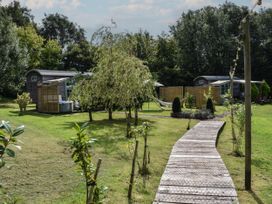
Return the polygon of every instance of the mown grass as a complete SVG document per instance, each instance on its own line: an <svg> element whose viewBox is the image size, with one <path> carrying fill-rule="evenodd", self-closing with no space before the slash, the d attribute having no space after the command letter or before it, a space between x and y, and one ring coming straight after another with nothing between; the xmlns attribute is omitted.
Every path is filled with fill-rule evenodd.
<svg viewBox="0 0 272 204"><path fill-rule="evenodd" d="M259 105L253 106L252 137L252 192L244 191L244 157L235 157L231 154L232 150L231 130L229 120L227 123L224 130L221 135L219 141L218 145L218 149L226 165L229 170L232 177L238 193L240 203L272 203L272 127L271 123L272 119L272 105Z"/></svg>
<svg viewBox="0 0 272 204"><path fill-rule="evenodd" d="M22 124L26 125L25 133L20 138L23 142L21 151L16 151L17 155L15 159L8 159L8 164L6 168L0 170L0 174L1 182L4 188L13 195L20 198L19 203L55 203L64 204L84 203L85 194L84 189L83 179L70 157L69 139L76 134L73 128L74 122L81 123L88 121L88 114L82 113L59 115L39 114L32 109L20 116L18 114L18 109L16 105L11 103L5 103L0 106L0 119L11 121L14 126ZM104 202L113 204L120 203L127 203L127 190L131 167L132 149L132 140L125 139L125 127L124 114L120 112L114 114L114 121L107 121L107 113L100 112L94 114L94 122L91 123L88 131L91 137L98 139L94 145L92 151L94 155L94 163L98 158L102 158L102 163L101 170L99 174L99 183L109 187ZM160 111L158 106L152 104L149 110L145 107L140 114L140 122L147 121L151 123L152 127L148 139L149 149L151 153L150 175L144 188L142 177L137 174L135 185L133 192L133 203L151 203L154 198L160 179L166 164L173 145L186 131L187 124L187 120L169 118L160 116L169 116L170 112ZM143 143L142 138L139 138L140 142L139 147L139 160L140 162L143 150ZM193 120L193 125L197 122Z"/></svg>

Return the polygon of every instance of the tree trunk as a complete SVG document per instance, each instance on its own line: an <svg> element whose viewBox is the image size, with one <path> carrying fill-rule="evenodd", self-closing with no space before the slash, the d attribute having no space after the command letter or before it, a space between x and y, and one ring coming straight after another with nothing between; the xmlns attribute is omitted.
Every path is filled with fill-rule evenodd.
<svg viewBox="0 0 272 204"><path fill-rule="evenodd" d="M128 199L131 200L132 194L133 185L134 181L135 165L137 154L138 145L138 141L136 141L136 143L133 157L132 166L131 175L129 184L128 195Z"/></svg>
<svg viewBox="0 0 272 204"><path fill-rule="evenodd" d="M127 109L125 112L126 116L127 128L127 132L126 136L127 138L131 138L131 126L129 114L127 111Z"/></svg>
<svg viewBox="0 0 272 204"><path fill-rule="evenodd" d="M147 158L147 146L148 148L147 143L147 135L145 135L144 138L144 152L143 157L142 172L141 171L142 175L146 175L148 174L147 161L148 163Z"/></svg>
<svg viewBox="0 0 272 204"><path fill-rule="evenodd" d="M93 199L94 191L96 185L97 187L97 182L96 182L97 180L98 175L102 160L100 159L99 158L97 165L94 176L93 178L96 183L95 184L95 187L94 185L90 187L88 198L88 204L93 204L95 203Z"/></svg>
<svg viewBox="0 0 272 204"><path fill-rule="evenodd" d="M112 113L112 108L111 106L108 110L108 114L109 114L108 118L109 120L113 120Z"/></svg>
<svg viewBox="0 0 272 204"><path fill-rule="evenodd" d="M130 120L132 118L131 107L128 107L128 116Z"/></svg>
<svg viewBox="0 0 272 204"><path fill-rule="evenodd" d="M93 120L92 114L92 110L90 109L88 109L89 117L89 122L92 122Z"/></svg>
<svg viewBox="0 0 272 204"><path fill-rule="evenodd" d="M134 125L137 126L138 124L138 109L139 108L135 107L135 114Z"/></svg>

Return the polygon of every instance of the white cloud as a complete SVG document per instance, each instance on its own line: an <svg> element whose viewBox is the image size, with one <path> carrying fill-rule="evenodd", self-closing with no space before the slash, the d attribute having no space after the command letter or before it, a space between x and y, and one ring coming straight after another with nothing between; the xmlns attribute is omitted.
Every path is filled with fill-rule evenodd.
<svg viewBox="0 0 272 204"><path fill-rule="evenodd" d="M121 12L133 12L148 11L154 8L155 5L154 0L128 0L130 1L126 4L121 5L112 7L111 9L112 11Z"/></svg>
<svg viewBox="0 0 272 204"><path fill-rule="evenodd" d="M19 2L33 10L38 9L50 9L55 7L59 7L63 9L71 9L79 7L81 4L80 0L19 0ZM6 5L13 1L14 0L3 0L3 5Z"/></svg>

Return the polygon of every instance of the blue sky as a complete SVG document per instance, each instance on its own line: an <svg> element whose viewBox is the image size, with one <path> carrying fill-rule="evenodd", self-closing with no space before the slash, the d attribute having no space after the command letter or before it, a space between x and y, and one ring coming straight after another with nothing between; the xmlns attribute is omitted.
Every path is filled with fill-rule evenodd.
<svg viewBox="0 0 272 204"><path fill-rule="evenodd" d="M156 35L161 34L162 31L169 32L169 25L174 24L182 12L186 11L189 9L197 9L208 5L217 6L225 2L225 0L19 0L23 5L29 7L32 11L32 13L35 17L36 22L41 23L41 19L43 18L45 13L49 14L58 12L67 16L72 21L77 23L87 31L87 36L89 39L93 32L103 25L109 25L112 18L117 22L118 28L118 32L122 32L126 31L131 32L135 32L141 29L149 31L151 34ZM229 1L241 5L252 6L255 0L233 0ZM272 0L263 0L263 7L269 8L272 7ZM13 0L2 0L2 4L7 4Z"/></svg>

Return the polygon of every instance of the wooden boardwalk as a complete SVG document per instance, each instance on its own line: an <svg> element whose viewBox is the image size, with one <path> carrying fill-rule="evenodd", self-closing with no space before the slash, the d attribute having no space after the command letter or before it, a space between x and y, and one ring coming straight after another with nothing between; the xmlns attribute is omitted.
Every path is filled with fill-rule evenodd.
<svg viewBox="0 0 272 204"><path fill-rule="evenodd" d="M158 190L153 204L193 203L216 203L220 204L231 203L238 203L237 194L233 182L225 165L216 149L216 143L219 132L224 127L224 122L220 121L201 121L189 131L180 139L176 143L173 148L168 162L163 175L162 176Z"/></svg>

